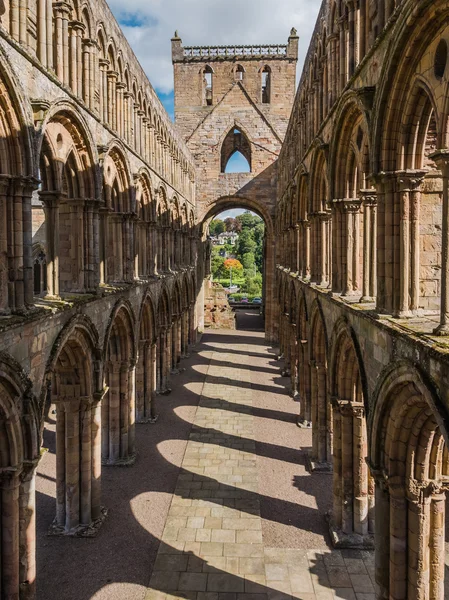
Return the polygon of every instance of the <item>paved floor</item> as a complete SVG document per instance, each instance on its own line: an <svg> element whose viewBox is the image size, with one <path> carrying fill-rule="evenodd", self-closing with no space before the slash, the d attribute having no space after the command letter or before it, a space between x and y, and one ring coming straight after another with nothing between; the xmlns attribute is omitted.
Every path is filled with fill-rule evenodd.
<svg viewBox="0 0 449 600"><path fill-rule="evenodd" d="M331 503L331 476L309 474L305 468L305 454L311 446L311 431L296 428L297 405L286 393L287 379L280 376L280 364L265 343L259 316L249 312L238 315L239 331L208 332L188 359L182 362L182 372L172 378L172 395L157 398L159 419L155 425L139 425L136 430L138 454L135 466L128 468L105 468L102 475L103 499L110 515L94 540L46 536L55 513L55 479L54 424L49 418L43 444L50 449L40 462L37 483L38 600L131 600L183 598L199 600L287 600L293 596L307 600L340 598L373 600L371 555L345 554L329 550L325 514Z"/></svg>
<svg viewBox="0 0 449 600"><path fill-rule="evenodd" d="M259 441L258 418L267 418L268 414L262 416L258 406L260 396L277 395L276 386L263 385L263 370L253 370L264 364L273 381L276 370L269 367L274 357L264 345L262 335L257 333L253 332L234 334L227 332L213 335L210 342L205 338L204 342L213 351L171 505L169 510L146 598L152 600L181 597L191 600L280 600L294 598L305 600L341 598L348 600L374 600L374 566L372 553L351 551L329 551L323 536L309 531L311 524L304 520L302 531L319 537L319 548L304 546L302 537L294 539L299 548L271 547L269 541L277 537L269 529L264 536L264 521L271 520L261 516L261 509L267 498L259 491L265 475L258 470L258 449L262 443L262 455L270 455L270 445L272 457L282 460L282 437L276 436L266 443ZM299 460L296 470L302 470L302 479L320 479L328 489L332 479L325 475L306 476ZM308 501L308 508L322 524L324 515ZM272 519L286 525L283 515L272 513ZM273 481L278 481L282 474L278 473ZM273 480L272 474L267 472L266 477Z"/></svg>

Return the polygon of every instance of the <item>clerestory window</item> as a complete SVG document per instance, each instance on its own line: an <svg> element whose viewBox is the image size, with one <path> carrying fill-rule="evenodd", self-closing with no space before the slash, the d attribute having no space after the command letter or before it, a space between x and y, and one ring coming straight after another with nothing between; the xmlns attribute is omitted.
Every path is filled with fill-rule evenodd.
<svg viewBox="0 0 449 600"><path fill-rule="evenodd" d="M261 95L262 103L269 104L271 100L271 70L269 66L265 66L261 74L262 75L261 90Z"/></svg>
<svg viewBox="0 0 449 600"><path fill-rule="evenodd" d="M211 67L207 65L203 72L203 104L209 106L213 105L213 71Z"/></svg>

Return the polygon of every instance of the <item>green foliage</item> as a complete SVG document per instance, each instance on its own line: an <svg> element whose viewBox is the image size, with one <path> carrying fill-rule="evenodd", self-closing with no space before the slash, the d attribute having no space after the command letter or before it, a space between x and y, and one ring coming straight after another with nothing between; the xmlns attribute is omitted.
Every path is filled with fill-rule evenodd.
<svg viewBox="0 0 449 600"><path fill-rule="evenodd" d="M209 232L211 236L217 236L225 231L225 224L222 220L218 219L215 219L210 222L209 228Z"/></svg>

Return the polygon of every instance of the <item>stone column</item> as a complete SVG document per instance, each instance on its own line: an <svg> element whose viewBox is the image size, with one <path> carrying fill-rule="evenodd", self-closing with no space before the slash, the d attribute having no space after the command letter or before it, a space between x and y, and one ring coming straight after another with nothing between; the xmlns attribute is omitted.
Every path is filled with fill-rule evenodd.
<svg viewBox="0 0 449 600"><path fill-rule="evenodd" d="M442 230L442 239L441 243L442 247L441 284L441 298L440 323L433 333L443 336L449 335L449 150L440 150L436 153L430 156L437 164L442 173L443 183Z"/></svg>
<svg viewBox="0 0 449 600"><path fill-rule="evenodd" d="M20 598L29 599L34 598L36 589L36 508L35 477L37 464L39 459L26 462L20 474L19 513L20 530L19 535L20 559L20 570L19 574L20 584Z"/></svg>
<svg viewBox="0 0 449 600"><path fill-rule="evenodd" d="M108 96L108 105L107 122L111 129L117 132L117 97L116 88L118 73L114 71L109 70L107 74Z"/></svg>
<svg viewBox="0 0 449 600"><path fill-rule="evenodd" d="M17 600L19 597L20 575L20 532L19 528L20 518L19 504L20 470L15 468L4 468L0 470L0 488L2 517L1 528L0 578L2 595L6 600Z"/></svg>
<svg viewBox="0 0 449 600"><path fill-rule="evenodd" d="M13 300L10 295L9 272L9 256L8 246L10 246L11 231L14 221L9 214L10 206L11 202L9 200L10 178L1 175L0 180L0 314L8 314L14 305Z"/></svg>
<svg viewBox="0 0 449 600"><path fill-rule="evenodd" d="M297 423L299 427L310 428L312 424L311 421L311 409L310 386L310 368L308 356L308 344L307 340L301 339L299 342L300 352L299 377L300 414Z"/></svg>
<svg viewBox="0 0 449 600"><path fill-rule="evenodd" d="M333 453L334 465L334 493L333 516L331 523L331 534L333 543L336 547L365 548L373 548L373 540L369 517L371 502L369 496L369 475L366 461L367 455L367 441L365 413L363 404L341 400L333 399L334 437Z"/></svg>
<svg viewBox="0 0 449 600"><path fill-rule="evenodd" d="M419 231L419 202L420 198L418 189L422 182L424 175L423 171L398 172L399 200L400 219L399 224L399 258L400 288L398 317L409 316L419 306L419 260L420 254Z"/></svg>
<svg viewBox="0 0 449 600"><path fill-rule="evenodd" d="M44 203L47 250L47 292L46 296L49 298L59 298L59 214L60 194L57 192L40 192L40 200Z"/></svg>
<svg viewBox="0 0 449 600"><path fill-rule="evenodd" d="M346 4L348 8L348 19L349 41L349 59L348 64L349 68L348 79L351 78L355 71L357 60L356 36L355 33L355 4L354 0L346 0Z"/></svg>
<svg viewBox="0 0 449 600"><path fill-rule="evenodd" d="M389 600L390 574L390 500L389 491L383 472L370 468L375 481L375 518L376 526L374 530L375 534L375 576L378 589L378 600Z"/></svg>
<svg viewBox="0 0 449 600"><path fill-rule="evenodd" d="M317 363L315 360L310 360L311 380L311 402L312 424L312 443L311 466L311 471L331 471L332 467L328 450L329 445L328 414L326 387L326 366Z"/></svg>
<svg viewBox="0 0 449 600"><path fill-rule="evenodd" d="M116 86L117 94L117 132L120 137L124 138L125 127L124 92L126 88L126 84L122 82L117 82Z"/></svg>
<svg viewBox="0 0 449 600"><path fill-rule="evenodd" d="M363 279L362 302L374 302L376 297L377 288L376 265L377 259L376 254L377 242L376 238L377 232L377 198L375 190L362 190L361 195L363 207L364 220L363 243Z"/></svg>
<svg viewBox="0 0 449 600"><path fill-rule="evenodd" d="M43 66L47 67L47 0L39 0L37 3L37 55L39 59Z"/></svg>
<svg viewBox="0 0 449 600"><path fill-rule="evenodd" d="M54 59L53 54L54 50L53 45L53 0L44 0L46 3L46 41L47 49L46 58L47 60L46 65L48 69L53 69L54 65Z"/></svg>
<svg viewBox="0 0 449 600"><path fill-rule="evenodd" d="M429 600L444 600L445 594L445 522L446 492L437 490L431 497L430 510L429 544L430 562L430 579Z"/></svg>
<svg viewBox="0 0 449 600"><path fill-rule="evenodd" d="M55 32L56 42L56 51L58 59L56 62L56 75L64 85L69 85L69 71L68 20L70 13L70 6L63 1L54 3Z"/></svg>
<svg viewBox="0 0 449 600"><path fill-rule="evenodd" d="M107 74L109 66L109 60L102 58L99 59L100 75L100 117L104 123L108 123L108 95ZM89 94L89 90L88 79L86 84L85 80L84 91L83 96L86 103L88 102ZM86 65L83 71L86 73ZM87 53L86 44L85 46L85 50ZM85 61L85 66L86 62L87 58Z"/></svg>

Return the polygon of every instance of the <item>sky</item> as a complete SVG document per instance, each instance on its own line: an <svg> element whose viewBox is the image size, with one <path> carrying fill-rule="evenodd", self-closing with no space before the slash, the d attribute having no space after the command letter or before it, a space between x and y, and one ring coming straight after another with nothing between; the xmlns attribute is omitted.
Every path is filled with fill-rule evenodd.
<svg viewBox="0 0 449 600"><path fill-rule="evenodd" d="M300 55L298 73L300 73L302 65L315 24L321 0L125 0L107 0L135 53L167 111L173 119L173 77L170 40L176 29L185 45L208 45L273 43L286 44L292 26L296 28L300 37Z"/></svg>

